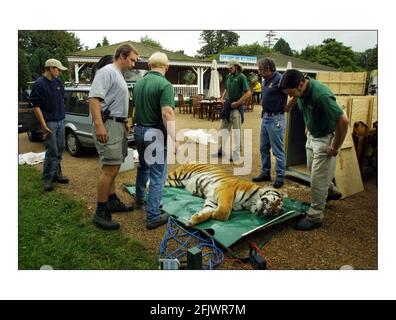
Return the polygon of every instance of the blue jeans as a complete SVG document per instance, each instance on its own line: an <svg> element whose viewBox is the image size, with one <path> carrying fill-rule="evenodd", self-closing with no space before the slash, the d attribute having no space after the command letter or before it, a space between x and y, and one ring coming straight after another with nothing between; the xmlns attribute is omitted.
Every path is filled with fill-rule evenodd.
<svg viewBox="0 0 396 320"><path fill-rule="evenodd" d="M43 168L43 180L51 180L55 177L61 175L61 165L62 155L65 148L65 133L64 120L59 121L50 121L46 122L47 126L52 132L46 136L44 142L46 150Z"/></svg>
<svg viewBox="0 0 396 320"><path fill-rule="evenodd" d="M139 200L144 198L147 181L150 179L148 197L148 203L146 211L147 217L147 222L150 223L159 219L161 212L160 207L163 190L167 174L167 164L166 160L167 154L167 149L164 145L163 141L151 140L146 142L144 138L146 134L146 140L147 140L149 136L161 132L157 129L140 126L134 126L134 135L138 153L139 153L139 162L137 167L136 188L136 196ZM146 157L145 158L145 153L148 148L150 148L148 151L155 146L155 152L147 152ZM157 161L153 158L160 159Z"/></svg>
<svg viewBox="0 0 396 320"><path fill-rule="evenodd" d="M269 116L265 113L262 119L261 133L260 138L260 148L262 165L261 170L263 175L270 175L271 167L271 160L270 151L272 147L272 152L276 159L276 179L279 181L284 181L285 169L284 137L285 133L285 116L284 114ZM278 127L278 122L279 120L280 127Z"/></svg>

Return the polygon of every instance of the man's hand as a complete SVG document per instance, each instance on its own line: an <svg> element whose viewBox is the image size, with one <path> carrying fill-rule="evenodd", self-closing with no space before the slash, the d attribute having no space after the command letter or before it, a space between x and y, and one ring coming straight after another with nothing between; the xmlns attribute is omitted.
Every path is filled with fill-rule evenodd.
<svg viewBox="0 0 396 320"><path fill-rule="evenodd" d="M338 152L339 151L331 146L333 145L329 145L327 148L327 154L329 157L333 157L337 156Z"/></svg>
<svg viewBox="0 0 396 320"><path fill-rule="evenodd" d="M52 130L47 127L47 125L46 125L42 127L43 133L42 135L43 139L44 141L46 137L51 133L52 133Z"/></svg>
<svg viewBox="0 0 396 320"><path fill-rule="evenodd" d="M96 133L96 137L98 141L102 143L106 143L108 139L108 136L107 131L103 124L98 124L100 125L96 125L95 129Z"/></svg>
<svg viewBox="0 0 396 320"><path fill-rule="evenodd" d="M131 126L128 121L125 121L124 123L124 127L127 135L129 134L131 127Z"/></svg>
<svg viewBox="0 0 396 320"><path fill-rule="evenodd" d="M237 109L239 107L240 103L236 102L232 102L234 103L231 103L231 108L233 109Z"/></svg>

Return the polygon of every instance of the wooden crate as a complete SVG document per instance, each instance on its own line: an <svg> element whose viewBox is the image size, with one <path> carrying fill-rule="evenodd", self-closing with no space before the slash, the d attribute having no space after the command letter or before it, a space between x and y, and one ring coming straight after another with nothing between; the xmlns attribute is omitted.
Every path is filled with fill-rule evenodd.
<svg viewBox="0 0 396 320"><path fill-rule="evenodd" d="M361 121L365 124L372 129L373 117L377 118L377 104L374 100L375 96L357 96L351 98L352 102L351 103L351 117L350 121L352 126L353 126L355 122ZM374 109L376 110L374 116L373 113Z"/></svg>
<svg viewBox="0 0 396 320"><path fill-rule="evenodd" d="M315 79L320 81L328 86L334 94L353 95L364 95L365 93L366 82L367 76L367 72L318 72Z"/></svg>
<svg viewBox="0 0 396 320"><path fill-rule="evenodd" d="M373 96L372 105L372 115L370 123L371 124L370 128L372 128L374 123L374 122L378 121L378 100L377 96Z"/></svg>

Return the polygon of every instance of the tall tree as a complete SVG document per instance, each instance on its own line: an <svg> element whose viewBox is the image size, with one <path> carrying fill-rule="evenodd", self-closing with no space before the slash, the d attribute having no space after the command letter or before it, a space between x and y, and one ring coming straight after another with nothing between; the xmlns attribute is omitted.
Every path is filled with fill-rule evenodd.
<svg viewBox="0 0 396 320"><path fill-rule="evenodd" d="M27 89L28 85L28 82L31 81L31 74L28 62L24 50L19 48L18 51L18 88L23 90Z"/></svg>
<svg viewBox="0 0 396 320"><path fill-rule="evenodd" d="M316 57L316 62L325 65L346 71L355 71L359 70L357 63L356 56L351 47L348 47L339 42L334 39L325 39L322 45L320 45L318 53Z"/></svg>
<svg viewBox="0 0 396 320"><path fill-rule="evenodd" d="M162 45L157 41L149 37L147 36L149 35L145 35L145 36L140 38L140 42L142 43L156 48L163 49Z"/></svg>
<svg viewBox="0 0 396 320"><path fill-rule="evenodd" d="M226 47L220 51L223 54L232 54L248 56L262 56L267 55L271 53L271 49L259 44L260 43L256 42L255 43L247 45L235 46L230 47Z"/></svg>
<svg viewBox="0 0 396 320"><path fill-rule="evenodd" d="M276 32L270 29L266 35L266 40L263 42L264 46L269 47L267 48L272 48L278 39L276 36Z"/></svg>
<svg viewBox="0 0 396 320"><path fill-rule="evenodd" d="M98 42L95 48L97 48L102 47L101 43Z"/></svg>
<svg viewBox="0 0 396 320"><path fill-rule="evenodd" d="M293 52L288 43L282 38L280 38L276 43L273 48L276 51L285 55L292 56L293 56Z"/></svg>
<svg viewBox="0 0 396 320"><path fill-rule="evenodd" d="M319 52L319 46L308 45L305 49L303 49L299 55L298 54L299 58L310 61L315 62L316 62L316 58Z"/></svg>
<svg viewBox="0 0 396 320"><path fill-rule="evenodd" d="M226 47L236 46L238 45L239 35L235 32L223 30L216 31L212 30L205 30L200 34L200 39L204 45L201 49L198 50L198 53L202 56L206 57L218 53Z"/></svg>
<svg viewBox="0 0 396 320"><path fill-rule="evenodd" d="M378 46L376 45L372 50L371 48L371 52L368 59L367 65L367 69L370 71L376 69L378 69Z"/></svg>
<svg viewBox="0 0 396 320"><path fill-rule="evenodd" d="M33 53L31 57L29 65L30 65L30 69L34 80L41 76L44 71L44 67L46 59L54 58L51 54L47 49L43 48L37 48Z"/></svg>
<svg viewBox="0 0 396 320"><path fill-rule="evenodd" d="M78 51L82 49L79 38L74 33L63 31L28 31L24 30L18 32L18 42L19 48L25 51L32 75L34 81L39 75L40 75L44 66L45 58L54 58L60 60L62 64L67 65L66 55ZM67 79L67 72L64 72L61 77L63 80Z"/></svg>
<svg viewBox="0 0 396 320"><path fill-rule="evenodd" d="M110 45L110 44L106 36L104 36L102 42L102 46L106 46Z"/></svg>

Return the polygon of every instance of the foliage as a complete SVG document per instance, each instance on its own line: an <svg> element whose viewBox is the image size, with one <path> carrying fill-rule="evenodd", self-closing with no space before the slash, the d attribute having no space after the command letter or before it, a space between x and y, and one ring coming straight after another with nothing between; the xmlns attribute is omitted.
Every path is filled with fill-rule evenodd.
<svg viewBox="0 0 396 320"><path fill-rule="evenodd" d="M18 249L18 267L22 270L38 270L43 265L49 265L56 269L68 270L119 269L123 270L130 269L155 269L155 255L146 251L141 243L127 238L119 231L104 231L93 226L90 215L82 202L71 199L70 197L55 190L50 193L45 193L42 189L41 174L34 168L27 166L19 166L19 176Z"/></svg>
<svg viewBox="0 0 396 320"><path fill-rule="evenodd" d="M28 62L26 57L26 53L22 49L18 49L18 88L19 90L23 90L27 89L28 85L27 83L32 80L31 79L31 74Z"/></svg>
<svg viewBox="0 0 396 320"><path fill-rule="evenodd" d="M190 70L189 70L184 74L183 79L185 84L190 85L194 84L196 80L196 74Z"/></svg>
<svg viewBox="0 0 396 320"><path fill-rule="evenodd" d="M155 40L148 37L148 35L144 35L146 36L140 38L140 42L143 44L144 44L161 49L163 49L162 45L158 42Z"/></svg>
<svg viewBox="0 0 396 320"><path fill-rule="evenodd" d="M293 52L288 43L282 38L280 38L276 43L272 49L282 54L290 56L293 56Z"/></svg>
<svg viewBox="0 0 396 320"><path fill-rule="evenodd" d="M206 57L211 55L216 54L223 50L225 47L238 46L239 35L236 33L231 31L221 30L216 31L212 30L206 30L201 33L200 38L204 45L198 52L202 57Z"/></svg>
<svg viewBox="0 0 396 320"><path fill-rule="evenodd" d="M44 58L54 58L59 60L63 65L67 66L67 62L66 55L83 49L79 40L74 33L63 31L30 31L20 30L18 33L18 44L20 49L24 50L32 75L33 80L40 76L44 66L43 61ZM67 79L67 72L63 72L61 76L62 80ZM40 66L39 63L43 63Z"/></svg>
<svg viewBox="0 0 396 320"><path fill-rule="evenodd" d="M346 71L358 71L359 69L357 63L355 54L351 48L346 46L339 42L334 39L325 39L320 47L320 49L316 57L316 62L327 66L332 67Z"/></svg>
<svg viewBox="0 0 396 320"><path fill-rule="evenodd" d="M274 44L278 39L276 36L276 32L270 29L266 35L266 39L263 43L264 46L268 48L272 48Z"/></svg>
<svg viewBox="0 0 396 320"><path fill-rule="evenodd" d="M238 46L226 47L222 50L221 51L222 54L231 54L247 56L260 56L269 55L272 51L268 48L259 44L258 42L254 42L256 43L246 45Z"/></svg>
<svg viewBox="0 0 396 320"><path fill-rule="evenodd" d="M364 61L365 57L354 52L350 47L346 46L341 42L336 41L335 39L330 38L323 40L322 44L318 46L308 46L304 49L303 49L299 55L299 58L314 62L346 71L357 71L361 70L361 65L360 67L359 61Z"/></svg>
<svg viewBox="0 0 396 320"><path fill-rule="evenodd" d="M100 45L105 46L111 45L110 44L106 36L104 36L102 42L103 43Z"/></svg>

